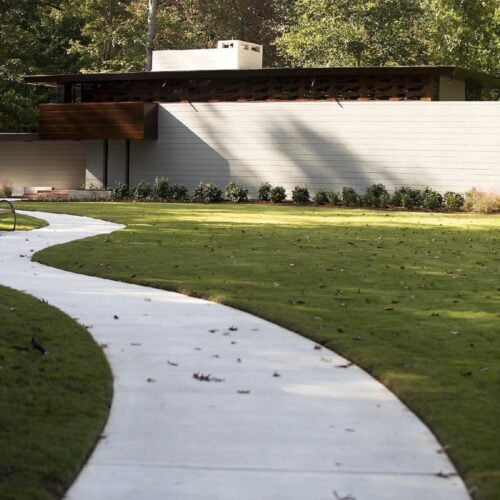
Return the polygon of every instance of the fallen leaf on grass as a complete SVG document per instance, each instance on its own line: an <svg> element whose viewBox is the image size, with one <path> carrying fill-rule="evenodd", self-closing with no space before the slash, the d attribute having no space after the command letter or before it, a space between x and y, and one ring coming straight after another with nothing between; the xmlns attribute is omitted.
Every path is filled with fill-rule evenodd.
<svg viewBox="0 0 500 500"><path fill-rule="evenodd" d="M30 349L27 347L20 346L14 345L10 346L14 349L21 351L27 351Z"/></svg>
<svg viewBox="0 0 500 500"><path fill-rule="evenodd" d="M33 337L32 337L31 341L32 347L40 352L45 355L46 353L47 355L47 351L43 345Z"/></svg>

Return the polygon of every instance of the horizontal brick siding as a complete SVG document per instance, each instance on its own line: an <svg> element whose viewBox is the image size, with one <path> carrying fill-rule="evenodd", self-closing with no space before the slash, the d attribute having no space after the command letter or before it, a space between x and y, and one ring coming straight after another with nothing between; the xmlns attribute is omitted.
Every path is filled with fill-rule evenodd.
<svg viewBox="0 0 500 500"><path fill-rule="evenodd" d="M7 181L17 190L21 190L25 187L34 186L54 187L58 189L75 189L80 187L85 178L85 143L72 141L34 141L32 142L0 142L0 182Z"/></svg>
<svg viewBox="0 0 500 500"><path fill-rule="evenodd" d="M132 182L161 175L192 188L202 181L213 181L222 186L233 180L241 183L253 193L262 181L285 185L288 191L298 184L308 186L313 192L320 188L338 189L347 184L361 190L373 183L384 183L390 190L402 185L431 186L441 191L448 190L466 191L472 187L487 188L500 188L500 102L308 102L242 102L237 103L176 103L159 105L159 141L133 141L131 151L131 170Z"/></svg>

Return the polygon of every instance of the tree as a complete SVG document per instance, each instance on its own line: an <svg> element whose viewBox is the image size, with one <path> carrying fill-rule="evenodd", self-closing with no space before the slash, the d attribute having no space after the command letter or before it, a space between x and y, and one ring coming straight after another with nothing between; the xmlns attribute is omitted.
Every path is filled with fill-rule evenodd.
<svg viewBox="0 0 500 500"><path fill-rule="evenodd" d="M472 1L468 0L425 0L425 9L428 19L427 23L430 27L430 34L432 51L431 56L431 62L435 64L447 64L485 71L498 75L500 71L500 4L495 0Z"/></svg>
<svg viewBox="0 0 500 500"><path fill-rule="evenodd" d="M13 2L6 0L0 0L0 71L0 131L30 131L36 129L37 115L37 104L54 98L54 90L30 87L23 83L23 75L28 74L74 72L79 70L78 58L68 53L70 41L78 37L80 30L80 22L67 7L66 1L17 0Z"/></svg>
<svg viewBox="0 0 500 500"><path fill-rule="evenodd" d="M148 0L148 29L146 49L146 58L145 71L151 71L152 67L152 55L153 47L156 35L156 27L157 5L157 0Z"/></svg>
<svg viewBox="0 0 500 500"><path fill-rule="evenodd" d="M426 60L429 49L423 25L423 10L420 2L413 0L380 0L376 2L361 0L297 0L282 34L276 41L279 52L285 56L290 64L302 66L328 66L421 64Z"/></svg>

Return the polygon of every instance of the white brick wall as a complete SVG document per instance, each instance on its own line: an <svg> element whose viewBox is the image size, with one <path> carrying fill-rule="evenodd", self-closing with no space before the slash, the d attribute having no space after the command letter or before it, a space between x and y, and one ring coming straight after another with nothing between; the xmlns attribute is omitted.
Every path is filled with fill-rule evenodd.
<svg viewBox="0 0 500 500"><path fill-rule="evenodd" d="M159 175L167 176L171 181L193 187L201 181L213 181L222 186L235 179L254 193L261 182L284 185L290 191L296 184L307 185L313 192L321 187L337 189L344 185L351 185L361 190L372 183L384 183L390 190L405 184L423 187L430 186L442 191L449 190L465 191L474 186L482 188L500 187L500 102L340 102L247 102L243 103L185 103L163 104L159 107L159 141L133 141L131 151L131 177L133 183L142 178L152 180Z"/></svg>
<svg viewBox="0 0 500 500"><path fill-rule="evenodd" d="M83 143L72 141L35 141L31 142L0 142L0 180L10 183L16 192L22 191L24 186L40 186L53 187L61 189L79 188L84 181L85 175L85 148Z"/></svg>

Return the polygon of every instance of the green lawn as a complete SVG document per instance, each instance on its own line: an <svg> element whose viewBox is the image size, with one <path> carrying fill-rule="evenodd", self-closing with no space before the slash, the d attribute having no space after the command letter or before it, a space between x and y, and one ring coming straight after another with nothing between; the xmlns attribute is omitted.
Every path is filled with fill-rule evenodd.
<svg viewBox="0 0 500 500"><path fill-rule="evenodd" d="M113 203L50 203L22 205L30 208L92 216L127 224L126 230L45 250L34 257L41 262L88 274L175 290L229 304L274 321L330 347L374 374L425 420L448 451L469 486L478 488L478 498L495 499L500 491L500 397L499 266L498 241L500 218L495 216L390 212L262 205L224 205Z"/></svg>
<svg viewBox="0 0 500 500"><path fill-rule="evenodd" d="M5 287L0 288L0 498L7 500L30 499L37 500L61 498L88 456L106 421L112 394L112 381L110 369L100 347L92 339L86 330L60 311L37 299ZM42 344L49 353L44 355L30 345L33 337Z"/></svg>
<svg viewBox="0 0 500 500"><path fill-rule="evenodd" d="M17 221L16 230L29 230L44 227L48 224L45 221L35 218L22 215L17 215ZM13 225L13 219L11 215L0 215L0 231L11 230Z"/></svg>

